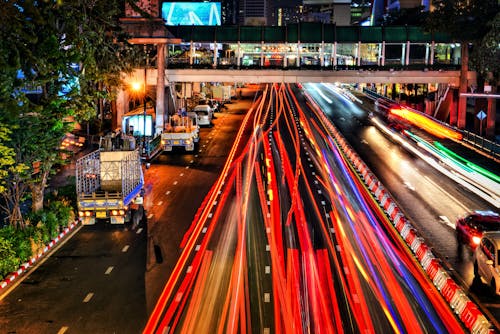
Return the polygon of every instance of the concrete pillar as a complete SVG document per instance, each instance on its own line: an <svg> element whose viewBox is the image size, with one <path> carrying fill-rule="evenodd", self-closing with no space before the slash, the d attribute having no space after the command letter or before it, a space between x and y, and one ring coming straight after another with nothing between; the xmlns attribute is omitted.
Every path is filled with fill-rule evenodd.
<svg viewBox="0 0 500 334"><path fill-rule="evenodd" d="M406 49L405 51L406 47L406 43L405 45L403 42L402 47L401 59L400 61L401 65L405 65L405 61L406 57L405 58Z"/></svg>
<svg viewBox="0 0 500 334"><path fill-rule="evenodd" d="M288 42L285 42L285 49L283 63L283 67L286 68L288 67Z"/></svg>
<svg viewBox="0 0 500 334"><path fill-rule="evenodd" d="M407 41L406 45L405 58L405 64L407 67L410 63L410 41Z"/></svg>
<svg viewBox="0 0 500 334"><path fill-rule="evenodd" d="M468 85L467 83L468 65L468 47L467 43L461 43L461 65L460 80L459 91L458 110L457 127L460 129L464 129L466 126L466 96L460 95L463 93L467 93L467 89Z"/></svg>
<svg viewBox="0 0 500 334"><path fill-rule="evenodd" d="M297 55L296 66L300 67L301 65L301 48L300 39L297 43Z"/></svg>
<svg viewBox="0 0 500 334"><path fill-rule="evenodd" d="M356 65L359 66L361 65L361 43L359 40L357 44L356 57Z"/></svg>
<svg viewBox="0 0 500 334"><path fill-rule="evenodd" d="M190 45L189 60L189 64L192 65L193 65L193 61L195 54L195 50L193 41L190 41Z"/></svg>
<svg viewBox="0 0 500 334"><path fill-rule="evenodd" d="M215 68L217 67L218 59L217 61L218 57L218 48L217 43L218 42L214 41L214 46L213 50L214 54L213 55L213 67Z"/></svg>
<svg viewBox="0 0 500 334"><path fill-rule="evenodd" d="M260 66L263 67L264 65L264 54L263 49L264 45L264 41L261 41L260 54Z"/></svg>
<svg viewBox="0 0 500 334"><path fill-rule="evenodd" d="M157 45L157 72L156 95L156 110L155 131L155 135L160 134L163 130L165 115L165 50L166 44L161 43Z"/></svg>
<svg viewBox="0 0 500 334"><path fill-rule="evenodd" d="M430 51L430 55L429 64L432 65L434 64L434 59L435 47L435 43L433 40L431 43Z"/></svg>
<svg viewBox="0 0 500 334"><path fill-rule="evenodd" d="M455 89L450 89L449 95L450 93L451 95L450 100L449 111L449 115L450 125L455 126L457 126L458 120L457 114L458 99L457 94L457 90Z"/></svg>
<svg viewBox="0 0 500 334"><path fill-rule="evenodd" d="M496 115L496 100L492 98L488 98L487 101L487 111L486 132L486 137L490 139L494 139L495 135Z"/></svg>
<svg viewBox="0 0 500 334"><path fill-rule="evenodd" d="M424 61L425 65L428 65L429 63L429 61L430 47L428 43L426 45L425 57Z"/></svg>
<svg viewBox="0 0 500 334"><path fill-rule="evenodd" d="M324 60L324 41L321 42L320 57L320 65L322 69L324 66L325 61Z"/></svg>
<svg viewBox="0 0 500 334"><path fill-rule="evenodd" d="M337 64L337 42L334 42L332 48L332 62L333 68L335 71Z"/></svg>
<svg viewBox="0 0 500 334"><path fill-rule="evenodd" d="M385 50L386 44L385 46L385 41L382 41L381 54L381 60L380 64L381 66L385 66Z"/></svg>
<svg viewBox="0 0 500 334"><path fill-rule="evenodd" d="M242 59L241 52L241 45L240 41L238 41L237 48L237 64L236 64L238 68L241 66L241 57Z"/></svg>

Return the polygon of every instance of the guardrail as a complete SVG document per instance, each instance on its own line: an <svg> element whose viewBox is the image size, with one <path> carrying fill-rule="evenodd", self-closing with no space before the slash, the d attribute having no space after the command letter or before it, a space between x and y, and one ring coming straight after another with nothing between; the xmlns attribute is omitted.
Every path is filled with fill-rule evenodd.
<svg viewBox="0 0 500 334"><path fill-rule="evenodd" d="M376 177L364 162L335 127L331 123L324 114L323 117L326 125L327 123L332 136L345 157L347 158L354 171L356 171L379 206L384 212L405 243L411 250L426 274L453 311L469 331L476 334L493 334L497 332L479 308L467 295L464 289L460 287L442 265L440 260L433 253L430 246L426 244L424 238L420 236L417 230L405 216L390 193Z"/></svg>
<svg viewBox="0 0 500 334"><path fill-rule="evenodd" d="M462 142L466 143L474 147L490 157L495 160L500 159L500 144L487 139L483 137L466 130L460 129L456 127L436 119L420 111L411 108L407 106L404 107L429 118L438 123L462 134ZM392 103L400 105L399 103L373 91L364 87L362 92L369 97L375 99L381 98Z"/></svg>

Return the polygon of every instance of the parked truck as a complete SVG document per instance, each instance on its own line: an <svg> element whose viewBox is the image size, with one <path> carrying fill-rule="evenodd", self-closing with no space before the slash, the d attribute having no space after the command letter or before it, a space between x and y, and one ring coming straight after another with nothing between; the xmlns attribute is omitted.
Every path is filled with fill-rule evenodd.
<svg viewBox="0 0 500 334"><path fill-rule="evenodd" d="M199 128L197 115L189 112L185 115L175 115L169 116L167 123L161 136L161 144L163 147L163 151L172 151L174 147L183 147L187 151L193 151L197 142L199 141Z"/></svg>
<svg viewBox="0 0 500 334"><path fill-rule="evenodd" d="M138 224L145 214L143 206L143 191L144 181L139 150L135 146L135 137L120 134L102 137L99 149L77 160L76 165L76 185L79 216L84 224L94 224L98 221L106 221L112 224L122 224L130 222Z"/></svg>

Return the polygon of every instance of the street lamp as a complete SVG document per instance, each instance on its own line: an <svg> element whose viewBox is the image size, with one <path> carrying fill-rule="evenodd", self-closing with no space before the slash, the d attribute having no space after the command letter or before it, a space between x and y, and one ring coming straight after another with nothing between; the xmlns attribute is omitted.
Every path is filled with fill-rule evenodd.
<svg viewBox="0 0 500 334"><path fill-rule="evenodd" d="M143 155L146 155L146 103L146 97L147 77L148 57L148 52L147 45L144 45L145 58L144 77L144 82L143 103L144 107L143 112L143 140L142 151Z"/></svg>

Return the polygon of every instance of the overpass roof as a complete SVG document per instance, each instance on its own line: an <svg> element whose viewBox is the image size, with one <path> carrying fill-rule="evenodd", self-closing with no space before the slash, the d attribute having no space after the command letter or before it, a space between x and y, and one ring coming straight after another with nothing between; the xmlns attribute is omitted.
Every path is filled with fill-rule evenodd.
<svg viewBox="0 0 500 334"><path fill-rule="evenodd" d="M303 22L282 26L169 26L168 29L171 34L185 42L197 42L240 43L295 43L299 42L304 43L337 43L379 43L383 41L387 43L403 43L408 41L412 43L427 43L433 41L439 43L449 43L454 42L449 35L442 33L429 33L424 31L422 27L412 26L338 26L334 24L329 24L314 22Z"/></svg>

